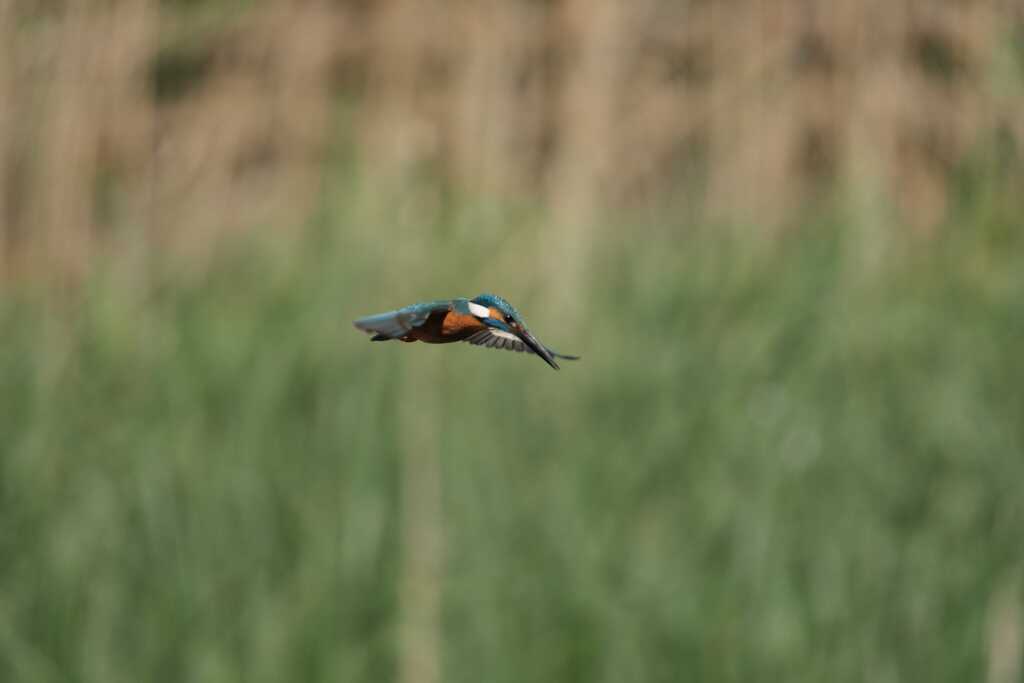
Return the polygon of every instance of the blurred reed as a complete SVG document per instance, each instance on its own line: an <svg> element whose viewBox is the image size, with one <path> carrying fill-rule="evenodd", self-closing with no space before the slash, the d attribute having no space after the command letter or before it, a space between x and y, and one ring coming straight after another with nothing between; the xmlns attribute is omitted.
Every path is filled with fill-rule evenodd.
<svg viewBox="0 0 1024 683"><path fill-rule="evenodd" d="M443 418L438 409L438 402L427 399L441 380L435 363L418 363L407 368L401 402L400 445L402 451L400 501L402 530L398 592L397 679L400 683L440 683L442 676L443 625L442 614L445 545L439 425Z"/></svg>
<svg viewBox="0 0 1024 683"><path fill-rule="evenodd" d="M755 222L768 234L839 187L873 186L912 228L933 232L949 215L952 170L986 150L981 163L1003 173L1007 156L1018 170L1024 134L1024 2L996 0L914 2L786 0L721 2L658 0L428 2L335 0L264 0L256 2L1 0L0 15L0 254L5 273L41 269L75 274L112 243L201 255L225 233L258 225L295 226L311 215L322 187L324 165L348 148L384 192L400 192L405 181L427 177L461 193L525 200L550 209L549 269L571 283L585 266L594 223L609 208L671 209L704 219Z"/></svg>

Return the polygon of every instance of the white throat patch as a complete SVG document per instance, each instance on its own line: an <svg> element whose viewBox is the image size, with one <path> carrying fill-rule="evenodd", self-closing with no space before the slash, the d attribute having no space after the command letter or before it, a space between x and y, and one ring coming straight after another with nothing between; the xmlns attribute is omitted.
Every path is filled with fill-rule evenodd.
<svg viewBox="0 0 1024 683"><path fill-rule="evenodd" d="M486 307L472 302L468 302L468 306L471 313L477 317L482 318L486 318L490 317L490 310Z"/></svg>

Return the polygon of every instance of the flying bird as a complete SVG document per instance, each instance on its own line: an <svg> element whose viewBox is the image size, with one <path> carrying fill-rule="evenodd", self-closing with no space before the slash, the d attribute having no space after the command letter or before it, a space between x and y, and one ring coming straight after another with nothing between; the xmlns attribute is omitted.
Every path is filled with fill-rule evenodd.
<svg viewBox="0 0 1024 683"><path fill-rule="evenodd" d="M354 320L354 327L373 335L371 341L385 341L397 339L407 342L419 341L438 344L465 341L474 345L531 353L539 356L553 368L557 370L559 366L555 359L578 360L578 356L561 354L539 342L529 330L515 308L501 297L491 294L482 294L472 299L459 298L418 303L396 310Z"/></svg>

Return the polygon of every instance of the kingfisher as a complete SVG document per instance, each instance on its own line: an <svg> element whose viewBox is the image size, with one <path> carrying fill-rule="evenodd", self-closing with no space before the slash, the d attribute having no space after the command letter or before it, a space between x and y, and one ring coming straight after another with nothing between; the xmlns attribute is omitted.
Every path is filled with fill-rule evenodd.
<svg viewBox="0 0 1024 683"><path fill-rule="evenodd" d="M528 329L518 311L504 299L494 294L482 294L472 299L459 298L416 303L397 310L361 318L353 322L356 328L373 335L371 341L385 341L396 339L407 342L421 341L427 343L440 344L464 341L474 345L536 354L557 371L559 366L555 359L578 360L578 356L562 354L542 344Z"/></svg>

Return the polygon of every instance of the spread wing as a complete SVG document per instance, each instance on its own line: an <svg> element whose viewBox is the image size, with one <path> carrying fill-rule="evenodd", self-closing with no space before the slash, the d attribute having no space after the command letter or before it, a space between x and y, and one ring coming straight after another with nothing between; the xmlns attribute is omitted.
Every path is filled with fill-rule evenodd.
<svg viewBox="0 0 1024 683"><path fill-rule="evenodd" d="M410 305L400 309L358 319L353 322L354 326L359 329L375 336L374 340L381 339L398 339L408 334L411 330L423 325L432 313L448 310L451 302L447 300L441 300Z"/></svg>
<svg viewBox="0 0 1024 683"><path fill-rule="evenodd" d="M504 349L519 352L532 352L532 350L515 335L504 331L491 328L487 328L477 332L464 340L471 344L491 348Z"/></svg>
<svg viewBox="0 0 1024 683"><path fill-rule="evenodd" d="M486 328L475 333L463 340L474 345L520 352L535 353L532 349L514 334L493 328ZM545 347L552 356L569 360L578 360L579 356L566 355L557 352L552 349Z"/></svg>

